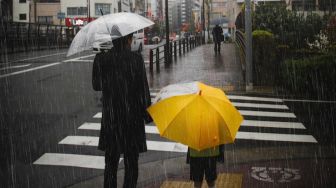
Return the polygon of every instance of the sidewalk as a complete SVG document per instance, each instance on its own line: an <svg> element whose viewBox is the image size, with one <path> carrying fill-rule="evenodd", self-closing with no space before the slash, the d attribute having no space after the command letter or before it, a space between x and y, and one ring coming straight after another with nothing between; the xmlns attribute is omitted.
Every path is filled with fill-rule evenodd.
<svg viewBox="0 0 336 188"><path fill-rule="evenodd" d="M336 154L326 147L316 146L306 146L300 145L292 147L283 146L275 147L260 147L256 148L244 147L237 147L233 144L225 145L225 162L217 167L219 175L217 181L217 188L224 187L310 187L333 187L328 185L336 185L336 182L330 182L336 172L336 160L331 157ZM245 85L243 78L241 65L234 44L223 44L221 54L215 54L212 45L204 45L191 50L181 57L178 57L169 67L165 67L162 62L161 68L159 73L154 70L153 74L147 73L150 88L159 89L169 84L190 81L200 81L210 85L222 88L226 93L244 93ZM182 155L181 157L171 158L167 158L157 161L152 161L139 164L139 170L138 187L142 188L175 187L192 187L192 183L189 180L189 166L186 162L186 156ZM103 187L103 173L102 175L79 183L68 187L70 188L82 188ZM123 165L120 165L118 173L118 187L122 187L124 172ZM325 173L325 167L328 167L329 172ZM140 158L146 156L146 153L140 155ZM321 158L329 159L325 161Z"/></svg>

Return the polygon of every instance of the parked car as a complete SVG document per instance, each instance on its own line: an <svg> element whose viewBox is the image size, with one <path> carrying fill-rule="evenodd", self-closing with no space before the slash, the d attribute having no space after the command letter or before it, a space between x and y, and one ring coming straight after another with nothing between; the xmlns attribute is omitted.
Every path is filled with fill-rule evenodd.
<svg viewBox="0 0 336 188"><path fill-rule="evenodd" d="M139 30L133 34L133 39L131 47L132 52L133 51L135 51L140 53L143 49L144 41L144 37L143 30ZM109 50L113 47L113 45L111 41L106 42L102 43L95 45L94 44L93 51L96 53Z"/></svg>

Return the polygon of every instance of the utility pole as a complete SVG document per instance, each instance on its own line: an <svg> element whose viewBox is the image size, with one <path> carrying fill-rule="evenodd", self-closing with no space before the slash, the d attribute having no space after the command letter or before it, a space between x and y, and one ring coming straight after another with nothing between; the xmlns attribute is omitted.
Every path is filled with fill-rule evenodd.
<svg viewBox="0 0 336 188"><path fill-rule="evenodd" d="M169 21L168 6L168 0L165 0L165 11L166 19L165 17L166 23L166 42L165 57L166 63L170 64L171 60L169 52L170 47L169 34Z"/></svg>
<svg viewBox="0 0 336 188"><path fill-rule="evenodd" d="M121 12L121 0L118 0L118 12Z"/></svg>
<svg viewBox="0 0 336 188"><path fill-rule="evenodd" d="M37 7L37 0L34 0L34 23L37 23L37 14L36 16L37 13L37 9L36 11Z"/></svg>
<svg viewBox="0 0 336 188"><path fill-rule="evenodd" d="M87 21L89 24L90 20L90 0L87 0Z"/></svg>
<svg viewBox="0 0 336 188"><path fill-rule="evenodd" d="M253 85L252 66L252 27L251 8L251 0L245 0L245 33L246 47L245 51L246 67L246 90L249 91L253 89Z"/></svg>
<svg viewBox="0 0 336 188"><path fill-rule="evenodd" d="M202 43L205 44L205 0L202 0L202 16L201 14L202 18L202 27L203 31L202 36Z"/></svg>

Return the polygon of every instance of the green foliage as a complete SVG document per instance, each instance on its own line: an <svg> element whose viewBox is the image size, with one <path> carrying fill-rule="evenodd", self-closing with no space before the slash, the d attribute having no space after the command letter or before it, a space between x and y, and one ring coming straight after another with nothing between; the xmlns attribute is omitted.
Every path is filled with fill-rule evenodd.
<svg viewBox="0 0 336 188"><path fill-rule="evenodd" d="M274 83L275 78L275 74L277 67L275 61L276 50L275 46L275 39L273 34L267 31L261 30L256 30L252 32L253 42L253 81L255 85L273 85Z"/></svg>
<svg viewBox="0 0 336 188"><path fill-rule="evenodd" d="M313 57L299 60L290 60L286 61L282 68L282 84L285 88L291 92L304 97L315 98L322 99L335 100L336 84L336 54L330 54L328 55L317 56Z"/></svg>
<svg viewBox="0 0 336 188"><path fill-rule="evenodd" d="M255 12L253 16L253 30L259 29L266 30L272 32L274 35L277 43L287 45L292 49L296 49L307 48L307 40L312 41L317 33L325 29L327 24L327 19L316 14L310 14L305 17L301 14L286 9L285 5L259 4L256 8Z"/></svg>

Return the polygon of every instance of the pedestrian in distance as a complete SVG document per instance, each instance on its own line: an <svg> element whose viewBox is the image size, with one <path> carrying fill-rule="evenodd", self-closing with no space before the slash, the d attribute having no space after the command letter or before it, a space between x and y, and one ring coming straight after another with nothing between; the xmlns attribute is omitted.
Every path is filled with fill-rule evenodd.
<svg viewBox="0 0 336 188"><path fill-rule="evenodd" d="M220 53L221 43L222 40L223 42L223 31L221 27L217 24L216 25L213 29L212 32L214 44L214 50L216 54L217 52Z"/></svg>
<svg viewBox="0 0 336 188"><path fill-rule="evenodd" d="M131 51L132 36L134 35L130 34L129 35L113 40L113 48L107 52L103 52L96 55L93 66L92 79L93 89L97 91L102 91L102 113L101 128L98 149L105 151L104 188L117 188L117 174L118 166L121 154L123 154L125 169L124 183L123 188L135 188L137 184L138 174L138 165L139 153L146 152L147 150L144 121L148 122L152 121L146 110L151 103L149 90L144 63L144 61L141 55Z"/></svg>
<svg viewBox="0 0 336 188"><path fill-rule="evenodd" d="M220 146L216 146L212 148L205 149L200 151L188 147L187 159L187 163L191 164L190 165L190 180L194 181L194 187L197 188L201 188L204 176L209 188L215 188L215 184L217 177L217 162L224 162L224 147L225 146L221 145Z"/></svg>

